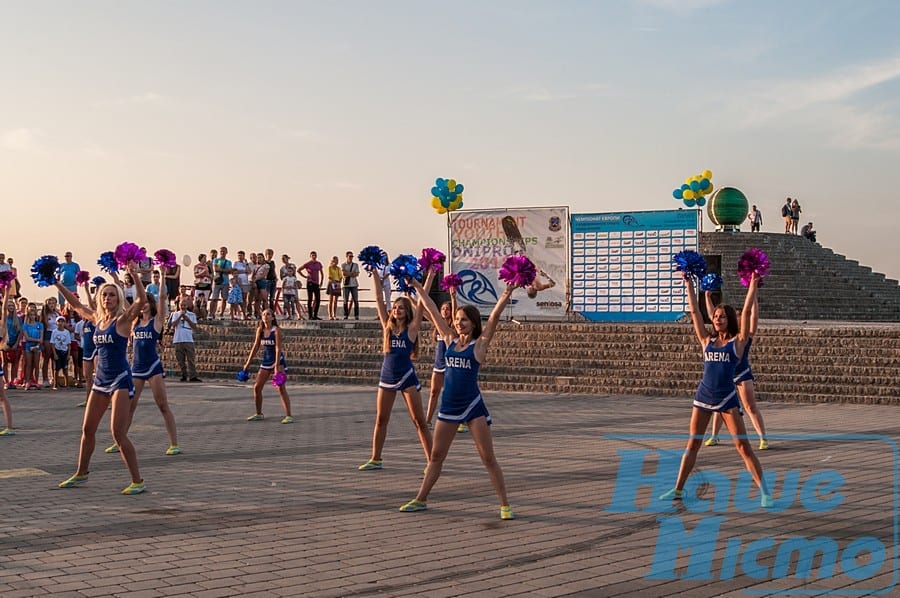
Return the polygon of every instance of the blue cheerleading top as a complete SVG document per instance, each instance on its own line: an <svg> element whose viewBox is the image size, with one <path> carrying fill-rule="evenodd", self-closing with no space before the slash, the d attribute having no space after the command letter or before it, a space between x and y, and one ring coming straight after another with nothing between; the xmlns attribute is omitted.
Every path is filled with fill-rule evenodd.
<svg viewBox="0 0 900 598"><path fill-rule="evenodd" d="M386 382L396 382L402 379L410 370L414 370L411 358L414 344L409 338L407 329L396 335L390 334L390 352L385 354L381 370L380 377L381 381Z"/></svg>
<svg viewBox="0 0 900 598"><path fill-rule="evenodd" d="M728 340L724 345L719 347L715 346L715 338L711 338L703 351L704 365L704 372L695 396L694 402L695 406L716 410L720 409L736 396L736 389L734 381L735 372L739 359L734 346L735 338Z"/></svg>
<svg viewBox="0 0 900 598"><path fill-rule="evenodd" d="M467 406L474 400L480 397L480 390L478 386L478 376L480 365L474 355L475 341L471 341L465 349L457 350L457 341L453 341L447 348L445 356L446 368L440 408L442 412L454 413Z"/></svg>
<svg viewBox="0 0 900 598"><path fill-rule="evenodd" d="M741 378L751 374L749 360L749 353L753 338L752 337L748 337L743 353L735 369L735 381L740 380Z"/></svg>
<svg viewBox="0 0 900 598"><path fill-rule="evenodd" d="M85 319L82 332L83 350L83 361L92 361L96 352L96 347L94 343L94 332L96 328L94 322Z"/></svg>
<svg viewBox="0 0 900 598"><path fill-rule="evenodd" d="M119 334L116 329L116 318L105 328L96 327L93 338L96 349L97 361L93 388L101 392L110 394L116 390L131 384L131 370L127 358L127 348L128 338Z"/></svg>
<svg viewBox="0 0 900 598"><path fill-rule="evenodd" d="M445 359L446 347L446 342L440 334L436 332L435 335L435 357L432 371L440 373L444 372L446 367Z"/></svg>
<svg viewBox="0 0 900 598"><path fill-rule="evenodd" d="M143 326L136 326L133 331L132 335L133 339L133 356L132 371L135 376L148 375L157 365L161 365L161 361L157 349L157 344L162 335L155 329L155 322L152 318L149 323Z"/></svg>

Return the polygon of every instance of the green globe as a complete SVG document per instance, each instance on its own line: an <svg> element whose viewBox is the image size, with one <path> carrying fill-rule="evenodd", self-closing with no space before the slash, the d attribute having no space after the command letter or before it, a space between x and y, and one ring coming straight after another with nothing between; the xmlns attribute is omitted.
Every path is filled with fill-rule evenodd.
<svg viewBox="0 0 900 598"><path fill-rule="evenodd" d="M721 187L710 196L707 206L707 212L710 219L716 226L717 231L738 231L740 226L747 218L749 203L745 195L738 189L730 187Z"/></svg>

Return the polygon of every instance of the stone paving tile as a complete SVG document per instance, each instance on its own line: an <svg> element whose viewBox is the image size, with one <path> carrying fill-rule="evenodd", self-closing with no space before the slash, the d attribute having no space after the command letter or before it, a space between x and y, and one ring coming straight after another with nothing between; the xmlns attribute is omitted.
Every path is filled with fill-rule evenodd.
<svg viewBox="0 0 900 598"><path fill-rule="evenodd" d="M142 496L121 496L128 476L120 459L100 452L93 455L90 482L73 490L55 488L74 469L81 415L71 394L9 392L21 433L2 442L0 469L36 468L49 474L2 479L0 494L5 508L0 527L0 596L219 596L240 595L291 596L521 596L742 596L748 590L774 595L790 590L874 593L895 583L893 450L887 442L804 438L802 434L877 434L900 439L900 418L890 406L761 404L772 437L772 450L756 453L766 469L779 475L774 486L777 509L742 513L730 499L722 512L696 511L684 504L651 511L655 487L638 487L631 513L612 510L623 456L645 451L644 477L653 475L661 449L681 453L690 412L689 399L487 393L486 399L494 417L494 442L517 520L501 523L494 495L470 436L458 435L426 512L409 514L396 510L416 493L424 463L411 421L401 406L393 412L382 472L357 472L370 450L374 392L348 388L299 386L289 388L300 420L293 427L277 424L278 400L267 387L264 402L270 418L255 425L243 421L252 402L248 388L231 384L173 385L168 388L184 453L175 459L160 454L166 434L152 402L139 407L132 434L149 491ZM864 535L882 541L888 556L880 570L855 581L838 568L832 580L796 576L796 553L784 579L753 579L738 560L733 576L722 576L728 540L737 538L742 555L754 539L771 537L776 547L797 536L834 538L840 549ZM722 516L707 579L685 579L693 555L684 551L665 569L672 579L650 578L657 547L673 543L680 533L661 524L677 520L690 532L713 516ZM829 469L842 474L840 507L813 514L783 484L788 469L803 479ZM703 500L716 497L716 474L724 473L730 485L720 491L731 499L743 467L731 444L701 449L695 476ZM760 552L757 564L773 572L780 556L775 548ZM101 426L98 448L109 440Z"/></svg>

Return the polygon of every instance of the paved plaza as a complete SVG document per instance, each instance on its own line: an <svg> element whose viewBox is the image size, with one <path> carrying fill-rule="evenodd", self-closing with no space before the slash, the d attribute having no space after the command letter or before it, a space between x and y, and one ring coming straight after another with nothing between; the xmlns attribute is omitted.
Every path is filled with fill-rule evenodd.
<svg viewBox="0 0 900 598"><path fill-rule="evenodd" d="M504 470L516 520L500 521L497 502L469 435L459 434L425 512L401 513L397 508L415 496L425 462L403 402L396 403L381 471L356 471L369 456L376 389L289 385L297 423L280 425L281 405L273 388L266 387L263 422L244 421L253 411L250 387L234 383L168 385L183 455L164 456L168 445L161 417L149 395L143 397L131 432L148 490L141 496L120 495L130 479L120 457L102 453L111 440L104 420L87 485L61 490L56 485L74 472L80 429L79 395L72 391L10 392L18 435L0 438L0 597L55 595L76 596L430 596L747 596L791 594L896 595L897 549L896 449L890 440L900 437L900 418L895 407L855 405L762 404L773 448L758 454L765 468L778 477L773 489L777 508L764 511L742 481L742 464L730 442L702 450L690 486L697 499L661 504L654 496L675 482L669 469L661 482L653 477L682 452L691 399L487 393L497 456Z"/></svg>

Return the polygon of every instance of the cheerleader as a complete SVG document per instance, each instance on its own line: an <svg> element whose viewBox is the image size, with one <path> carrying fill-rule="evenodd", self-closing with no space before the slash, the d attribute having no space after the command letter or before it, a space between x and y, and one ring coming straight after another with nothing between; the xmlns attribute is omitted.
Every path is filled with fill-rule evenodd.
<svg viewBox="0 0 900 598"><path fill-rule="evenodd" d="M430 394L426 414L426 421L429 428L433 428L433 418L438 406L441 391L443 387L446 364L445 358L446 342L441 334L439 325L434 321L435 355L430 385ZM440 316L452 328L453 314L456 310L456 287L449 287L450 301L444 302L440 307ZM468 431L467 427L463 429L464 424L460 424L460 431ZM430 311L426 316L431 319Z"/></svg>
<svg viewBox="0 0 900 598"><path fill-rule="evenodd" d="M683 488L696 462L697 455L702 444L703 436L713 413L720 413L734 440L735 447L760 490L762 507L769 508L775 504L764 483L762 468L748 441L734 381L737 365L750 337L750 312L757 295L759 275L753 273L739 324L734 308L724 305L717 306L712 315L714 334L710 335L703 323L691 278L683 274L695 332L702 348L704 360L704 372L694 398L689 437L679 470L674 488L660 496L659 500L680 500L683 496Z"/></svg>
<svg viewBox="0 0 900 598"><path fill-rule="evenodd" d="M149 384L155 402L162 415L169 438L170 444L165 454L170 456L180 454L181 450L178 444L175 418L168 405L163 366L157 348L162 336L162 331L168 318L167 309L168 304L167 289L165 285L160 285L158 302L152 295L147 294L147 301L141 311L140 318L134 327L131 338L133 351L132 370L135 391L130 406L129 429L145 384ZM116 443L105 449L105 453L116 453L120 450Z"/></svg>
<svg viewBox="0 0 900 598"><path fill-rule="evenodd" d="M417 342L422 319L423 305L420 300L415 308L411 300L404 296L393 301L390 314L388 314L383 294L383 282L377 268L372 268L372 274L378 315L383 328L382 350L384 354L376 403L376 419L374 428L371 459L357 468L362 471L379 470L383 467L382 453L392 409L398 391L403 394L427 460L432 450L432 437L427 425L420 394L421 387L412 360L415 356ZM426 285L429 289L434 275L430 271Z"/></svg>
<svg viewBox="0 0 900 598"><path fill-rule="evenodd" d="M129 496L145 492L144 482L140 475L136 452L127 435L131 417L131 402L134 392L131 370L127 358L127 344L135 321L139 316L148 299L135 262L129 262L128 269L134 279L136 294L134 303L128 305L120 287L112 283L103 284L99 290L96 310L82 305L78 298L57 281L55 285L68 302L86 319L95 323L94 340L96 347L96 369L84 416L77 469L74 475L59 484L61 488L73 487L88 481L90 460L96 444L96 432L103 415L111 405L111 428L115 442L129 471L132 481L121 493Z"/></svg>
<svg viewBox="0 0 900 598"><path fill-rule="evenodd" d="M262 411L262 391L264 386L273 372L286 372L285 356L282 350L283 344L283 335L272 309L266 308L262 312L256 331L255 339L249 355L243 367L245 371L249 369L251 362L260 346L263 347L262 361L259 368L253 390L255 403L255 413L246 421L260 421L264 419ZM281 419L281 424L292 424L295 420L291 413L291 405L285 384L279 384L278 389L286 415Z"/></svg>
<svg viewBox="0 0 900 598"><path fill-rule="evenodd" d="M749 336L743 354L737 366L734 381L743 407L747 411L752 424L760 439L759 444L759 450L767 450L769 446L766 436L766 432L764 420L755 397L754 378L749 361L749 353L753 338L758 329L759 314L758 297L751 307ZM704 442L704 446L714 446L718 444L718 434L722 424L722 419L718 414L714 414L712 422L712 435ZM705 293L707 311L708 315L714 312L714 308L710 291Z"/></svg>
<svg viewBox="0 0 900 598"><path fill-rule="evenodd" d="M12 408L5 391L5 385L0 385L0 403L5 421L5 427L0 432L0 436L10 436L15 434L13 425ZM18 339L10 341L8 328L6 322L0 323L0 346L5 350L11 350L14 345L18 343ZM2 306L6 307L11 298L11 289L15 287L11 284L3 289L2 298ZM0 379L4 379L4 374L2 364L0 364ZM17 318L14 312L13 316Z"/></svg>
<svg viewBox="0 0 900 598"><path fill-rule="evenodd" d="M421 299L447 343L445 380L434 432L434 443L426 473L416 498L398 509L403 512L421 511L427 509L427 497L440 476L443 464L457 431L458 424L466 422L500 503L500 517L504 520L514 519L514 515L509 505L503 473L495 458L490 428L491 418L478 387L478 372L485 359L499 321L515 287L507 285L483 328L480 314L474 306L468 305L456 309L453 328L445 321L434 303L418 282L413 280L410 284L416 287Z"/></svg>

